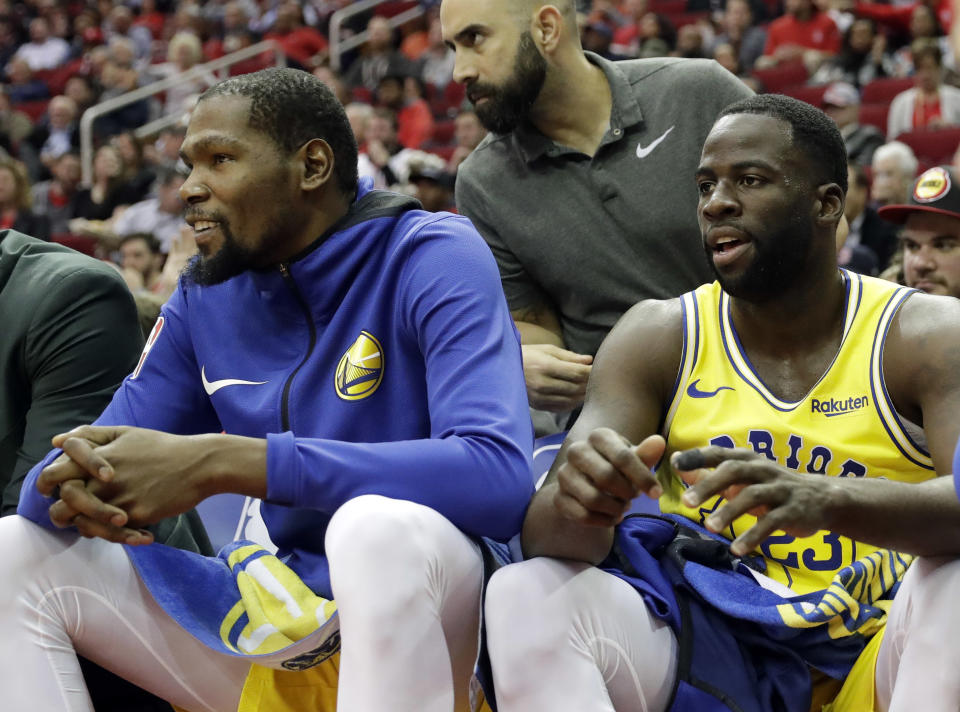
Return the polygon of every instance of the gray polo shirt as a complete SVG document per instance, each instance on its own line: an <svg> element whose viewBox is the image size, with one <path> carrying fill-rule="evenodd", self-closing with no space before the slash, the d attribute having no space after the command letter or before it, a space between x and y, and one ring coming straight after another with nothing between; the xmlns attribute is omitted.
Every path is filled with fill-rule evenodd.
<svg viewBox="0 0 960 712"><path fill-rule="evenodd" d="M612 108L609 127L594 158L555 143L528 124L507 135L489 135L459 168L456 189L457 208L474 222L496 257L511 311L546 303L558 313L568 349L593 355L610 328L629 307L646 298L673 298L714 278L703 251L697 220L697 194L694 178L703 142L721 108L753 93L714 61L664 58L610 62L588 52L588 59L602 68L611 86Z"/></svg>

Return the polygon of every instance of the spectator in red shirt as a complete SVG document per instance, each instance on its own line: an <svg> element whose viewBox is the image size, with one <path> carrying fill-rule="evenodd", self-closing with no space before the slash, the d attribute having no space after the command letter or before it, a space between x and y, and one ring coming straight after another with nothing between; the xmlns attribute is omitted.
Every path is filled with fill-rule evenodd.
<svg viewBox="0 0 960 712"><path fill-rule="evenodd" d="M388 74L380 80L376 93L378 104L397 112L397 139L404 148L420 148L431 136L434 124L429 106L422 96L419 78L394 74Z"/></svg>
<svg viewBox="0 0 960 712"><path fill-rule="evenodd" d="M757 68L773 66L780 63L803 59L809 66L813 64L818 66L827 57L837 54L841 48L842 38L834 21L825 13L818 11L811 0L785 0L786 14L772 22L769 27L763 56L757 61Z"/></svg>
<svg viewBox="0 0 960 712"><path fill-rule="evenodd" d="M303 24L302 10L297 2L289 1L278 7L276 19L270 31L264 35L264 39L277 41L289 58L305 69L310 69L318 65L325 59L328 41L318 30Z"/></svg>
<svg viewBox="0 0 960 712"><path fill-rule="evenodd" d="M908 34L914 10L919 6L926 6L934 12L941 26L947 28L951 26L953 12L952 11L951 0L923 0L919 2L906 5L858 2L853 9L858 16L870 18L901 34Z"/></svg>
<svg viewBox="0 0 960 712"><path fill-rule="evenodd" d="M905 132L923 129L934 129L949 125L960 125L960 89L942 84L942 55L939 47L932 39L916 40L912 46L915 69L915 86L897 95L891 104L888 120L887 137L892 139Z"/></svg>

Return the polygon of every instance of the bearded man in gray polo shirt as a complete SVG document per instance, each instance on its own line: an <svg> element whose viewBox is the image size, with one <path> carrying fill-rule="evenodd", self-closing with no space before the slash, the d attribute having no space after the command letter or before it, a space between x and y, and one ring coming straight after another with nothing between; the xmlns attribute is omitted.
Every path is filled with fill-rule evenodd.
<svg viewBox="0 0 960 712"><path fill-rule="evenodd" d="M693 181L703 143L720 109L752 92L714 61L665 58L610 62L581 49L573 0L443 0L441 8L442 37L456 52L454 79L463 83L481 121L491 133L459 168L456 191L457 208L473 221L490 246L498 262L505 294L522 338L525 377L531 407L558 413L575 409L582 403L593 354L610 328L629 307L643 299L673 297L713 279L702 249L696 218L697 193Z"/></svg>

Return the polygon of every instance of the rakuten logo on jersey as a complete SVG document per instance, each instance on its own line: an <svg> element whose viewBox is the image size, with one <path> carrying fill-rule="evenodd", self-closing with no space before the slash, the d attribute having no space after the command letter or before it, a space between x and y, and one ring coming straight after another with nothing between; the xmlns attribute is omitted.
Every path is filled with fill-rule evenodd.
<svg viewBox="0 0 960 712"><path fill-rule="evenodd" d="M844 400L839 400L831 398L825 400L811 399L811 412L818 413L831 417L849 414L856 411L869 406L869 398L865 395L858 397L850 397Z"/></svg>

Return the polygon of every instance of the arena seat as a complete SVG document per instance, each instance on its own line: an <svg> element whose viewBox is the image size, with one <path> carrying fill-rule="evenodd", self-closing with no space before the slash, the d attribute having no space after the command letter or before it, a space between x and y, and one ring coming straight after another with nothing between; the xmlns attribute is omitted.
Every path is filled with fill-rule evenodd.
<svg viewBox="0 0 960 712"><path fill-rule="evenodd" d="M649 11L660 14L673 16L674 15L680 15L686 13L688 2L687 0L652 0L649 6Z"/></svg>
<svg viewBox="0 0 960 712"><path fill-rule="evenodd" d="M780 90L780 93L805 102L818 108L822 108L822 101L827 85L820 85L812 86L804 84L787 86Z"/></svg>
<svg viewBox="0 0 960 712"><path fill-rule="evenodd" d="M451 120L439 121L435 123L430 138L432 142L441 145L445 145L452 142L455 134L455 123Z"/></svg>
<svg viewBox="0 0 960 712"><path fill-rule="evenodd" d="M955 126L937 129L906 132L897 136L896 140L901 141L911 147L921 164L938 165L951 163L955 152L960 144L960 127Z"/></svg>
<svg viewBox="0 0 960 712"><path fill-rule="evenodd" d="M808 79L808 72L802 61L784 63L774 67L763 69L754 69L752 75L761 85L763 91L769 93L778 93L785 88L805 83Z"/></svg>
<svg viewBox="0 0 960 712"><path fill-rule="evenodd" d="M62 233L53 235L50 241L56 243L64 245L84 254L94 256L98 240L91 236Z"/></svg>
<svg viewBox="0 0 960 712"><path fill-rule="evenodd" d="M37 122L44 115L51 100L49 98L30 101L20 102L13 105L13 109L21 112L27 115L32 121Z"/></svg>
<svg viewBox="0 0 960 712"><path fill-rule="evenodd" d="M895 78L883 78L875 79L864 86L862 92L862 101L864 104L871 103L890 103L896 95L910 88L914 85L914 81L912 77Z"/></svg>
<svg viewBox="0 0 960 712"><path fill-rule="evenodd" d="M862 104L860 110L860 123L866 125L872 125L876 127L885 134L887 130L887 119L889 111L889 103L872 103L870 104Z"/></svg>

